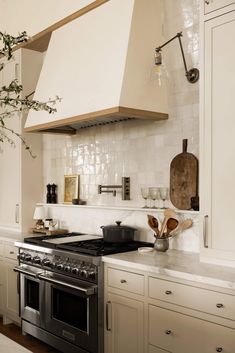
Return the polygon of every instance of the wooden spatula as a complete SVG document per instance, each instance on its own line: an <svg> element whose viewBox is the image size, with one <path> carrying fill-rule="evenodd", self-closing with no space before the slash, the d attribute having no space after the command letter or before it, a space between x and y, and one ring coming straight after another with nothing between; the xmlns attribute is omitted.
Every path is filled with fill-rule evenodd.
<svg viewBox="0 0 235 353"><path fill-rule="evenodd" d="M161 238L164 234L164 233L168 219L171 218L177 219L177 216L175 212L171 209L166 209L164 212L164 218L160 232L160 236Z"/></svg>
<svg viewBox="0 0 235 353"><path fill-rule="evenodd" d="M192 219L187 219L185 220L180 223L179 224L176 228L169 233L170 236L174 236L185 230L189 228L193 225L193 223Z"/></svg>
<svg viewBox="0 0 235 353"><path fill-rule="evenodd" d="M169 236L170 232L177 228L178 224L179 224L178 220L174 218L169 218L166 224L166 233L165 231L164 236Z"/></svg>
<svg viewBox="0 0 235 353"><path fill-rule="evenodd" d="M150 227L158 237L160 234L160 232L158 226L159 228L159 223L157 219L154 217L150 215L147 215L148 219L148 224Z"/></svg>

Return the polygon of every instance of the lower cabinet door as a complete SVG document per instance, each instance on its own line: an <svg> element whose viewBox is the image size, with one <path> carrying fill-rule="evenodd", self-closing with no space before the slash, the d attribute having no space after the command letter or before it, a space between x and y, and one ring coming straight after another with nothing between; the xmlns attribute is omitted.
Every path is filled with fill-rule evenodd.
<svg viewBox="0 0 235 353"><path fill-rule="evenodd" d="M148 313L149 319L149 343L152 345L157 346L173 353L199 353L197 352L209 353L222 352L231 353L235 353L235 330L206 321L158 307L149 304L149 309Z"/></svg>
<svg viewBox="0 0 235 353"><path fill-rule="evenodd" d="M106 304L106 313L105 348L106 353L144 353L144 306L142 302L117 295L109 293L108 298Z"/></svg>
<svg viewBox="0 0 235 353"><path fill-rule="evenodd" d="M10 319L17 321L19 320L19 305L18 282L18 275L17 273L13 271L14 267L17 265L17 261L8 261L5 259L3 266L4 270L3 285L3 305L4 303L3 313Z"/></svg>

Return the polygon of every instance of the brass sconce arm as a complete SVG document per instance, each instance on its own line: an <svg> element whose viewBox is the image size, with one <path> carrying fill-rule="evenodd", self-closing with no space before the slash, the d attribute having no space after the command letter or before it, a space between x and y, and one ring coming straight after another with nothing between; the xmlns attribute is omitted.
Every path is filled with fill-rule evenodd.
<svg viewBox="0 0 235 353"><path fill-rule="evenodd" d="M173 37L162 45L155 48L155 65L161 65L162 63L161 51L163 47L164 47L175 39L178 38L182 56L184 66L185 70L185 74L187 78L187 79L190 83L194 83L198 81L199 77L199 71L197 68L193 68L189 70L188 70L187 66L184 52L182 44L181 37L183 36L182 32L179 32Z"/></svg>

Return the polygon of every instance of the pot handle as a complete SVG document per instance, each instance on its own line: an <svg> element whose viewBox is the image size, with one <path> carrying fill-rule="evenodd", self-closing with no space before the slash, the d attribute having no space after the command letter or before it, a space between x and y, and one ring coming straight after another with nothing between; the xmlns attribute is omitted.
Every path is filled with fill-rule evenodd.
<svg viewBox="0 0 235 353"><path fill-rule="evenodd" d="M120 221L118 221L114 222L118 225L116 226L120 226L122 222Z"/></svg>

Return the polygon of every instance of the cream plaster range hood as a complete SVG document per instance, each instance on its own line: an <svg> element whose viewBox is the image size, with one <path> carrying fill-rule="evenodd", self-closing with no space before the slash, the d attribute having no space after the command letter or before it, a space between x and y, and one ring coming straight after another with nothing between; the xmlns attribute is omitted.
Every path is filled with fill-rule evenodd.
<svg viewBox="0 0 235 353"><path fill-rule="evenodd" d="M108 2L53 32L51 38L37 86L34 98L44 102L49 98L57 95L63 99L57 106L57 112L51 115L45 112L30 112L25 125L25 131L32 132L43 132L74 133L81 128L134 118L156 120L167 119L168 115L166 88L164 84L158 86L157 79L153 74L153 61L154 49L158 43L162 43L162 25L161 21L162 7L162 0L124 0L109 0Z"/></svg>

